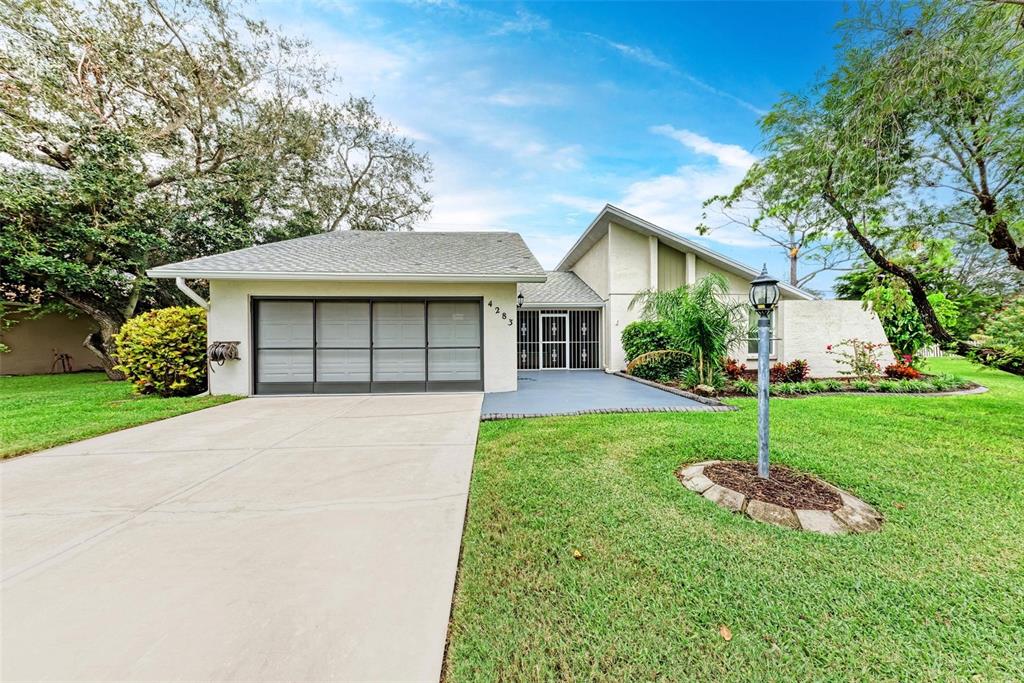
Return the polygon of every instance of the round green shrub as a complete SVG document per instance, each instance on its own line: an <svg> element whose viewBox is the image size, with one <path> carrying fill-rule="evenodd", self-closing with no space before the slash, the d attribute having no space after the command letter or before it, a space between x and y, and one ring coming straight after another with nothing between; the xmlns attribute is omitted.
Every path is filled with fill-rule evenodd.
<svg viewBox="0 0 1024 683"><path fill-rule="evenodd" d="M622 331L621 339L627 362L631 361L641 355L656 351L676 349L670 333L670 326L662 320L638 320L627 325ZM638 364L630 371L634 376L656 381L666 382L677 380L689 365L687 357L681 354L666 354Z"/></svg>
<svg viewBox="0 0 1024 683"><path fill-rule="evenodd" d="M119 367L140 394L157 394L164 397L193 395L205 391L207 383L206 349L207 343L205 310L197 307L171 307L143 313L127 321L115 337Z"/></svg>
<svg viewBox="0 0 1024 683"><path fill-rule="evenodd" d="M638 320L626 325L621 334L622 345L627 361L631 361L638 356L655 351L675 348L672 342L669 325L663 321L649 320Z"/></svg>

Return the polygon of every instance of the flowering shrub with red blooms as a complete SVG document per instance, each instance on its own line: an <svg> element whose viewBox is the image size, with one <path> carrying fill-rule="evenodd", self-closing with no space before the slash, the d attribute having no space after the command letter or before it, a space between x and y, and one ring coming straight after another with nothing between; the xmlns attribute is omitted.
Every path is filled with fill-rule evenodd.
<svg viewBox="0 0 1024 683"><path fill-rule="evenodd" d="M770 383L778 383L787 381L788 373L788 368L785 363L777 362L771 366L769 378Z"/></svg>
<svg viewBox="0 0 1024 683"><path fill-rule="evenodd" d="M806 380L809 375L809 367L807 361L802 359L795 359L788 364L780 362L775 363L771 366L769 380L771 383L792 382L801 382Z"/></svg>
<svg viewBox="0 0 1024 683"><path fill-rule="evenodd" d="M908 354L904 354L901 359L894 364L889 365L885 368L884 372L887 377L897 379L918 379L924 375L913 366L914 358Z"/></svg>
<svg viewBox="0 0 1024 683"><path fill-rule="evenodd" d="M803 359L794 359L788 364L786 372L786 381L791 382L801 382L806 380L809 375L809 369L808 362Z"/></svg>
<svg viewBox="0 0 1024 683"><path fill-rule="evenodd" d="M738 379L743 376L747 369L746 364L741 364L729 356L725 361L723 369L728 378L733 380Z"/></svg>

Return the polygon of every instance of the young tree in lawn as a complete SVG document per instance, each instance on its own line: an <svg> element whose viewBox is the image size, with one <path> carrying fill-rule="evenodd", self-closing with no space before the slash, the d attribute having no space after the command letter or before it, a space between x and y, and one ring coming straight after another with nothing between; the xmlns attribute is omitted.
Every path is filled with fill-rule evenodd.
<svg viewBox="0 0 1024 683"><path fill-rule="evenodd" d="M44 1L30 3L0 0L0 152L7 154L0 182L0 263L5 281L37 288L95 319L100 331L85 342L114 378L113 337L124 321L142 309L175 301L178 294L145 278L147 268L171 261L332 229L407 229L428 214L430 162L375 114L371 102L356 97L335 105L331 93L337 78L320 66L304 42L286 38L238 14L229 3L187 0L165 5L156 0Z"/></svg>

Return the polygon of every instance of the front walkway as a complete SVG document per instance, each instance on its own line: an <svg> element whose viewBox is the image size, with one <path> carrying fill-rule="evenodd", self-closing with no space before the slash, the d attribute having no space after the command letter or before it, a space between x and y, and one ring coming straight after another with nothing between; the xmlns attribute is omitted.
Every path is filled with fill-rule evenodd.
<svg viewBox="0 0 1024 683"><path fill-rule="evenodd" d="M439 680L481 406L481 394L413 395L247 399L11 460L0 465L2 524L2 680L229 680L244 681Z"/></svg>
<svg viewBox="0 0 1024 683"><path fill-rule="evenodd" d="M513 392L489 393L485 395L483 405L483 419L614 412L679 412L729 410L729 408L706 405L677 394L598 370L548 370L544 371L520 371L518 375L518 390Z"/></svg>

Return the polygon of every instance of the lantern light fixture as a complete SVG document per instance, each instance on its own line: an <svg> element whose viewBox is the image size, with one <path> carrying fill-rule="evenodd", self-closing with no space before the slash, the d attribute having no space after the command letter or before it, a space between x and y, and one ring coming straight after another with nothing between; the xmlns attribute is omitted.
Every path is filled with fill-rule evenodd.
<svg viewBox="0 0 1024 683"><path fill-rule="evenodd" d="M517 308L522 308L522 307L524 303L524 297L522 293L522 292L518 293L516 300L517 302Z"/></svg>
<svg viewBox="0 0 1024 683"><path fill-rule="evenodd" d="M749 301L754 310L762 317L768 316L778 303L780 296L780 290L777 281L768 274L765 264L760 274L750 284Z"/></svg>

